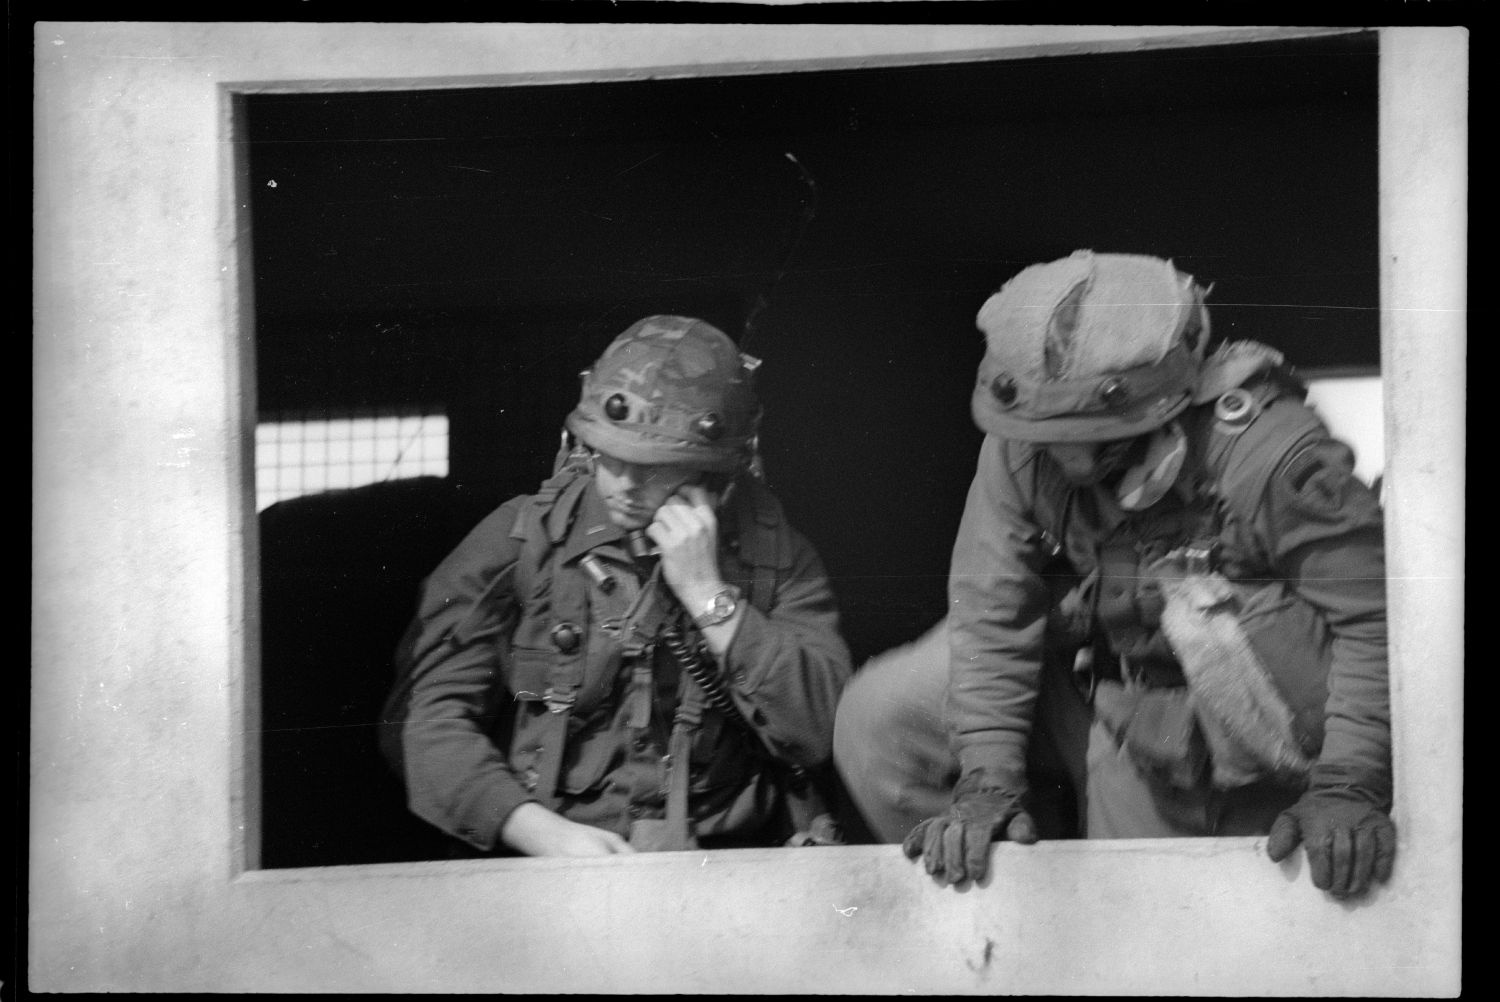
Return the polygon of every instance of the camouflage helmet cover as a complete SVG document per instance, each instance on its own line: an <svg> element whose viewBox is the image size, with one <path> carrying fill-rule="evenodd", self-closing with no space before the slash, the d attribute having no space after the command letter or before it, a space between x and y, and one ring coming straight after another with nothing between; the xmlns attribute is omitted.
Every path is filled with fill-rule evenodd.
<svg viewBox="0 0 1500 1002"><path fill-rule="evenodd" d="M976 319L987 340L971 402L972 417L981 429L1002 438L1034 442L1107 441L1133 437L1164 425L1191 404L1210 327L1202 288L1164 259L1142 255L1100 254L1082 249L1066 258L1025 268L985 302Z"/></svg>
<svg viewBox="0 0 1500 1002"><path fill-rule="evenodd" d="M655 315L639 320L614 340L590 369L583 371L581 399L566 420L566 428L588 447L630 463L671 464L718 472L732 472L752 458L761 409L751 381L759 361L741 353L726 334L702 320L681 316Z"/></svg>

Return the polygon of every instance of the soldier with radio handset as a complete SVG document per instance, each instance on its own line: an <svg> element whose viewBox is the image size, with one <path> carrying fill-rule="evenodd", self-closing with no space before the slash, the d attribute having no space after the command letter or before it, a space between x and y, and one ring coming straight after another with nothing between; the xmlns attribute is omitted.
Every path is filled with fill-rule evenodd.
<svg viewBox="0 0 1500 1002"><path fill-rule="evenodd" d="M649 850L832 842L839 836L808 780L830 757L834 709L851 668L822 562L760 478L756 439L761 409L752 385L758 361L740 352L728 336L700 319L651 315L620 334L583 378L581 398L569 417L554 474L536 494L512 499L483 521L422 584L417 614L397 653L398 677L384 719L382 748L407 786L411 810L466 845L469 852L583 856Z"/></svg>

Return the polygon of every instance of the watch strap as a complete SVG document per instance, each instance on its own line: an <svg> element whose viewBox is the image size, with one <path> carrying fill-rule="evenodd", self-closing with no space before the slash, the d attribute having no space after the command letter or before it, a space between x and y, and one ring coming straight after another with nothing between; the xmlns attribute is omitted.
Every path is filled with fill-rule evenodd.
<svg viewBox="0 0 1500 1002"><path fill-rule="evenodd" d="M718 590L698 613L693 616L693 622L699 629L722 623L732 618L738 610L741 594L740 588L730 585L726 585Z"/></svg>

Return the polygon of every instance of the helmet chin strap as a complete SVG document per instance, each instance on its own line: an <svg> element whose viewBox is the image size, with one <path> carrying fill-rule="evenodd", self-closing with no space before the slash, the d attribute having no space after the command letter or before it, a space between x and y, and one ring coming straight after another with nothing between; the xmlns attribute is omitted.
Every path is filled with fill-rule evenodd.
<svg viewBox="0 0 1500 1002"><path fill-rule="evenodd" d="M593 474L594 466L593 453L568 430L564 427L561 431L559 447L553 462L553 476L567 468L572 468L589 474Z"/></svg>
<svg viewBox="0 0 1500 1002"><path fill-rule="evenodd" d="M1116 492L1117 501L1125 511L1141 511L1159 502L1176 482L1181 472L1187 453L1187 438L1179 422L1174 420L1151 433L1147 441L1144 458L1126 470L1120 480Z"/></svg>

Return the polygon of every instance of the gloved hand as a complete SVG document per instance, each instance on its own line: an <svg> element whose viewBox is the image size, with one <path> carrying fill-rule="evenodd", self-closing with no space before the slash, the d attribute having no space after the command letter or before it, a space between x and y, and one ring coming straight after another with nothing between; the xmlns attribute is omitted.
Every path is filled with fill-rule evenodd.
<svg viewBox="0 0 1500 1002"><path fill-rule="evenodd" d="M1271 860L1280 863L1301 843L1305 846L1312 883L1337 899L1362 895L1372 882L1386 882L1392 873L1396 847L1396 828L1383 808L1356 788L1345 786L1337 788L1313 787L1274 821L1266 849Z"/></svg>
<svg viewBox="0 0 1500 1002"><path fill-rule="evenodd" d="M1024 806L1022 793L988 783L980 773L971 773L961 779L954 791L952 804L946 814L924 820L915 826L903 842L903 851L910 860L924 855L926 871L941 883L956 884L968 879L978 881L987 874L991 842L1001 838L1025 844L1035 843L1038 837L1034 821Z"/></svg>

